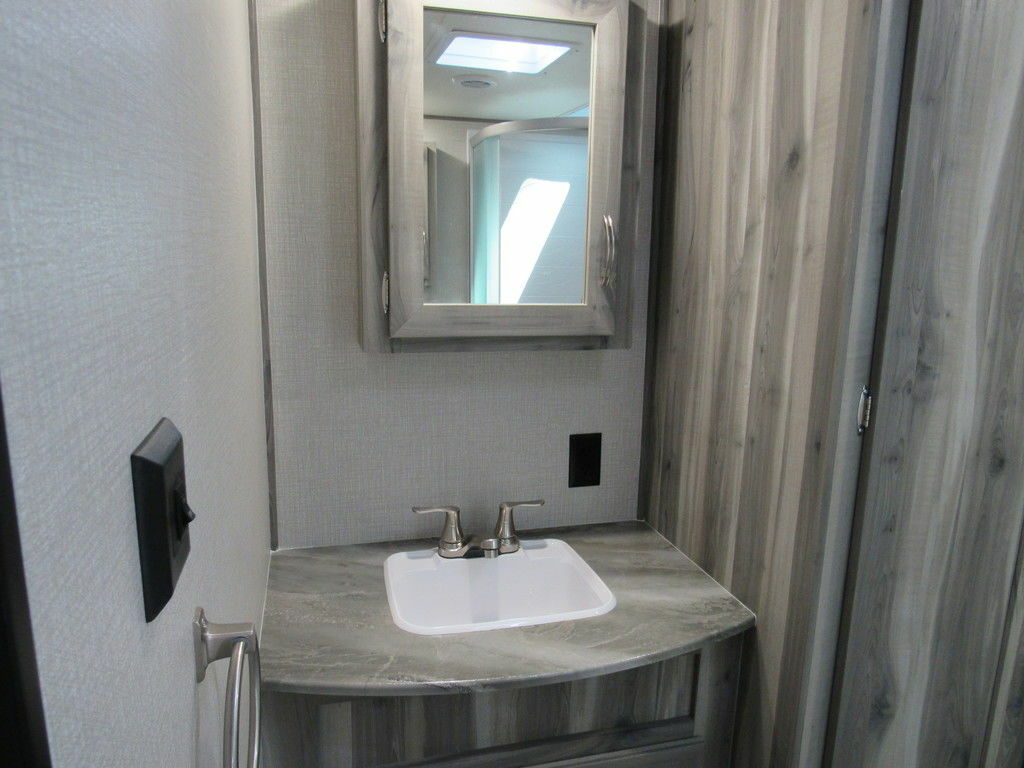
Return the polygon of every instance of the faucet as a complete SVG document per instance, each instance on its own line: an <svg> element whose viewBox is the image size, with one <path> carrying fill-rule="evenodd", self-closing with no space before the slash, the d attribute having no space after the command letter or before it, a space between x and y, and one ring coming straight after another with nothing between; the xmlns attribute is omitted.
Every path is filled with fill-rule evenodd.
<svg viewBox="0 0 1024 768"><path fill-rule="evenodd" d="M467 537L462 530L460 516L460 508L453 506L423 507L412 507L412 511L418 514L427 514L441 512L445 514L445 521L437 546L437 555L447 559L459 558L486 557L491 558L520 551L520 543L514 523L514 509L523 506L539 507L545 505L543 499L529 501L500 503L498 519L492 537L484 539L474 535Z"/></svg>

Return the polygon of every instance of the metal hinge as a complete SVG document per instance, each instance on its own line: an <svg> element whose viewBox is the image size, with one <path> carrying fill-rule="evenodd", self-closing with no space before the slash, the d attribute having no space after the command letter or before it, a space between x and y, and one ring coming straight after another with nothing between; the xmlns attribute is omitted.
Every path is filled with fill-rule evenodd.
<svg viewBox="0 0 1024 768"><path fill-rule="evenodd" d="M869 429L871 420L872 400L872 394L866 385L861 391L858 412L857 431L858 435L862 435Z"/></svg>
<svg viewBox="0 0 1024 768"><path fill-rule="evenodd" d="M388 271L385 271L382 276L381 291L381 300L383 311L386 316L389 312L389 294L390 284Z"/></svg>
<svg viewBox="0 0 1024 768"><path fill-rule="evenodd" d="M381 43L385 43L387 39L387 4L386 0L378 0L377 15L377 23L379 39Z"/></svg>

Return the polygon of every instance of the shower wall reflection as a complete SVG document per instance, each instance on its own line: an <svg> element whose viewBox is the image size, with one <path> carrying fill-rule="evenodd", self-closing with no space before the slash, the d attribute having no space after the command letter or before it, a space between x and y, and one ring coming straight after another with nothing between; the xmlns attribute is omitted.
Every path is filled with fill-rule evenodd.
<svg viewBox="0 0 1024 768"><path fill-rule="evenodd" d="M428 9L424 12L424 129L428 211L424 247L425 302L430 303L517 304L578 304L586 302L586 253L590 64L593 29L590 25Z"/></svg>

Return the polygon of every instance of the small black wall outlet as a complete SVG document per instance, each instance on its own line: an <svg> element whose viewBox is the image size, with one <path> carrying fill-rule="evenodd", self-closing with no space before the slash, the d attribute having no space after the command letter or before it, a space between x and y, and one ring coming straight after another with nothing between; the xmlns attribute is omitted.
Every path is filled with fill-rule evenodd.
<svg viewBox="0 0 1024 768"><path fill-rule="evenodd" d="M187 503L182 436L170 420L163 418L131 455L131 461L146 622L152 621L169 601L190 550L188 526L195 518Z"/></svg>
<svg viewBox="0 0 1024 768"><path fill-rule="evenodd" d="M601 433L570 434L568 487L600 486L601 452Z"/></svg>

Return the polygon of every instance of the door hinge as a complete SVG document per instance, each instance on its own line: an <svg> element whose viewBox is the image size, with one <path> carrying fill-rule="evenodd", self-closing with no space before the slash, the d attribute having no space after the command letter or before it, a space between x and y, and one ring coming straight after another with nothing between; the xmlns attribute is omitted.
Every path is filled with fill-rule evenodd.
<svg viewBox="0 0 1024 768"><path fill-rule="evenodd" d="M866 385L861 391L858 412L857 431L858 435L862 435L870 428L873 398L869 389Z"/></svg>
<svg viewBox="0 0 1024 768"><path fill-rule="evenodd" d="M386 0L378 0L377 11L377 25L379 38L381 43L385 43L387 39L387 4Z"/></svg>
<svg viewBox="0 0 1024 768"><path fill-rule="evenodd" d="M381 300L383 311L386 316L389 312L389 301L390 283L388 271L385 271L382 276L381 291Z"/></svg>

